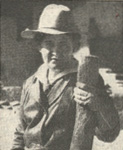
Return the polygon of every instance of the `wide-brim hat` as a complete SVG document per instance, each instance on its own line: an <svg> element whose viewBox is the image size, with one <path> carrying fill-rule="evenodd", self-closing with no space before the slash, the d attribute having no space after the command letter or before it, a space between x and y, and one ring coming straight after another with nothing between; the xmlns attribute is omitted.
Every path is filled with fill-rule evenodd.
<svg viewBox="0 0 123 150"><path fill-rule="evenodd" d="M71 10L67 7L63 5L49 4L51 5L46 6L43 11L39 19L39 21L38 28L35 30L26 29L25 31L22 31L21 36L25 38L34 38L36 34L36 33L49 34L57 35L62 34L70 33L75 34L79 34L79 31L76 25L75 25L73 16Z"/></svg>

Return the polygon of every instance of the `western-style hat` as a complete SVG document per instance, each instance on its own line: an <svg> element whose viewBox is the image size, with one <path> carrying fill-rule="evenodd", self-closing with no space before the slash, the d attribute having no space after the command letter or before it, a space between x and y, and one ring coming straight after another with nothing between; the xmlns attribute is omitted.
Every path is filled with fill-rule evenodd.
<svg viewBox="0 0 123 150"><path fill-rule="evenodd" d="M74 22L73 16L71 11L67 6L61 5L51 4L47 6L46 6L43 11L39 19L38 29L34 30L27 29L21 33L22 37L27 38L34 38L36 33L49 34L57 35L62 34L71 33L75 34L79 34L78 28L76 26Z"/></svg>

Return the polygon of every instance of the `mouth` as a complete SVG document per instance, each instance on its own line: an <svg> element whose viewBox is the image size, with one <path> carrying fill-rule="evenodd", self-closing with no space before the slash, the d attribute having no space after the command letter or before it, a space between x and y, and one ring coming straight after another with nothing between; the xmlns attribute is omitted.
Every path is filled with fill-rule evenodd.
<svg viewBox="0 0 123 150"><path fill-rule="evenodd" d="M51 60L58 61L58 58L54 57L51 57Z"/></svg>

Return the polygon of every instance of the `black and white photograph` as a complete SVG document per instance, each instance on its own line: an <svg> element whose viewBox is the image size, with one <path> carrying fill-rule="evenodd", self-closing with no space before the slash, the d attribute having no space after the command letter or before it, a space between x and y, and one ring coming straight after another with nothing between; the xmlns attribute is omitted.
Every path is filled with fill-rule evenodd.
<svg viewBox="0 0 123 150"><path fill-rule="evenodd" d="M123 150L123 1L113 0L0 0L1 6L1 14L0 19L1 31L0 29L1 38L0 49L1 47L0 64L0 150Z"/></svg>

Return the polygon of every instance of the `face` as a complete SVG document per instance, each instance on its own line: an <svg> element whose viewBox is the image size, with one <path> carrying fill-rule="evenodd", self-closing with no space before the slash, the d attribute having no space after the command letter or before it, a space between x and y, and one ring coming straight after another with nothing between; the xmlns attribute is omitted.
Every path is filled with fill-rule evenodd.
<svg viewBox="0 0 123 150"><path fill-rule="evenodd" d="M41 43L41 47L40 51L42 55L42 57L45 63L47 63L49 68L52 69L63 69L67 67L70 63L72 61L73 55L73 48L72 39L67 35L46 35L46 36L42 42Z"/></svg>

